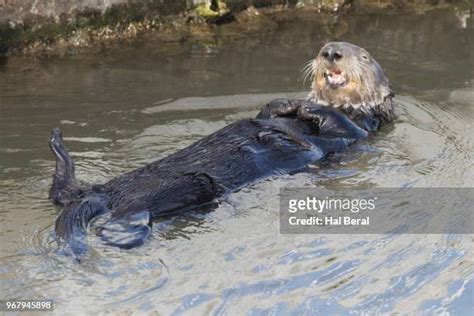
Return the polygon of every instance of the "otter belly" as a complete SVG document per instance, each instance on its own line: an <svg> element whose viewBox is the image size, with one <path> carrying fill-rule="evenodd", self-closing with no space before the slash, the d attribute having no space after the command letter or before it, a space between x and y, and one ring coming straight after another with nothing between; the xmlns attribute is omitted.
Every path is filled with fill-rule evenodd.
<svg viewBox="0 0 474 316"><path fill-rule="evenodd" d="M76 257L85 252L85 239L88 222L97 216L105 214L106 219L100 220L95 230L106 243L123 248L131 248L141 245L150 235L152 222L154 218L182 213L198 207L205 207L222 195L234 191L247 184L272 175L298 171L304 168L310 163L323 159L329 153L343 150L351 141L344 138L318 136L318 130L313 122L292 118L242 120L230 125L187 147L169 156L138 169L120 176L103 185L95 186L67 204L56 222L56 233L69 244ZM61 165L62 161L58 159L58 167L67 171L67 164ZM62 155L64 161L72 163L66 155ZM54 139L61 145L60 139ZM57 151L63 150L58 147Z"/></svg>
<svg viewBox="0 0 474 316"><path fill-rule="evenodd" d="M233 191L249 183L270 175L280 173L293 172L305 167L310 163L322 159L330 152L341 150L348 144L345 139L325 139L317 136L310 123L287 118L279 118L270 120L243 120L230 125L201 140L196 143L169 156L137 170L123 175L105 184L105 191L112 197L110 207L113 211L113 215L117 216L145 209L151 213L153 217L179 212L188 206L206 203L227 192ZM135 200L140 200L139 207L130 206Z"/></svg>

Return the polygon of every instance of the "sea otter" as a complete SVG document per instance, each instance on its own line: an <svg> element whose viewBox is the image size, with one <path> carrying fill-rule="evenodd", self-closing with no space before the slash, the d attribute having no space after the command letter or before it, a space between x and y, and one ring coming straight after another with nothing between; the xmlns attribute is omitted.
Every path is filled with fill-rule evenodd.
<svg viewBox="0 0 474 316"><path fill-rule="evenodd" d="M307 100L294 100L278 99L267 104L255 118L240 120L167 157L115 178L105 184L93 185L83 184L75 179L74 164L63 143L59 129L53 129L49 144L56 159L56 168L49 197L56 203L65 207L56 221L55 231L58 238L64 242L77 258L86 252L86 237L88 226L92 219L104 214L103 223L95 225L95 232L108 244L128 249L143 244L150 235L153 219L178 214L198 208L206 208L218 198L251 183L272 175L302 171L308 164L320 161L332 153L342 151L355 141L367 138L370 133L394 119L392 99L393 93L379 64L363 48L347 43L327 43L309 65L308 72L312 79L312 90Z"/></svg>

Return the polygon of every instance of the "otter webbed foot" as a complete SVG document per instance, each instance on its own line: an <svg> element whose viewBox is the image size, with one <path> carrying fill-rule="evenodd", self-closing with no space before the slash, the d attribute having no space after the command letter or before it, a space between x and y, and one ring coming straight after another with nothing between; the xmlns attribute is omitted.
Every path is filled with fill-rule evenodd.
<svg viewBox="0 0 474 316"><path fill-rule="evenodd" d="M66 206L57 219L55 225L55 231L57 236L65 242L76 258L80 258L85 253L87 248L86 243L86 238L88 223L94 218L109 211L107 207L108 201L108 197L104 195L91 195L79 200L72 202Z"/></svg>
<svg viewBox="0 0 474 316"><path fill-rule="evenodd" d="M303 100L287 99L279 98L281 99L276 99L265 105L264 107L256 117L256 119L268 119L278 117L285 117L296 116L300 107L308 101Z"/></svg>
<svg viewBox="0 0 474 316"><path fill-rule="evenodd" d="M131 249L143 245L150 236L151 234L151 227L150 212L145 210L117 218L112 218L105 223L97 227L96 232L97 234L106 244L118 247L124 249Z"/></svg>
<svg viewBox="0 0 474 316"><path fill-rule="evenodd" d="M55 168L55 172L53 176L53 183L49 193L49 198L55 203L61 205L65 205L67 204L81 195L82 190L75 178L75 168L74 163L67 150L63 142L62 135L59 128L54 128L51 133L51 136L49 140L49 146L55 157L56 163Z"/></svg>

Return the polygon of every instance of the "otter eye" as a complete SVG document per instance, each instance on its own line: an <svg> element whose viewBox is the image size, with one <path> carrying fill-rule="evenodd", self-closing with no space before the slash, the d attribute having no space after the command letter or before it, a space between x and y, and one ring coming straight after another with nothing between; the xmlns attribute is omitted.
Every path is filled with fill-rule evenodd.
<svg viewBox="0 0 474 316"><path fill-rule="evenodd" d="M334 59L337 60L341 59L343 57L342 54L341 54L337 52L335 52L334 55Z"/></svg>
<svg viewBox="0 0 474 316"><path fill-rule="evenodd" d="M368 56L366 55L362 55L361 58L365 60L368 60Z"/></svg>
<svg viewBox="0 0 474 316"><path fill-rule="evenodd" d="M322 55L324 58L328 58L329 56L329 52L326 51L322 53Z"/></svg>

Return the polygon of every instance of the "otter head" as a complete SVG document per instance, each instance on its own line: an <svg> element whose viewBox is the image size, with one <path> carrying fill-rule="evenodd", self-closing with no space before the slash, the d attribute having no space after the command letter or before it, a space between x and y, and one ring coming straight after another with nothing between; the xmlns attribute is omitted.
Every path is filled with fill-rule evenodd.
<svg viewBox="0 0 474 316"><path fill-rule="evenodd" d="M378 63L365 49L349 43L341 42L333 42L325 45L320 51L314 60L310 61L307 68L308 75L312 77L312 89L309 98L316 103L340 109L352 118L356 118L365 115L377 115L384 121L392 121L394 117L392 101L393 93L389 86L389 82Z"/></svg>

